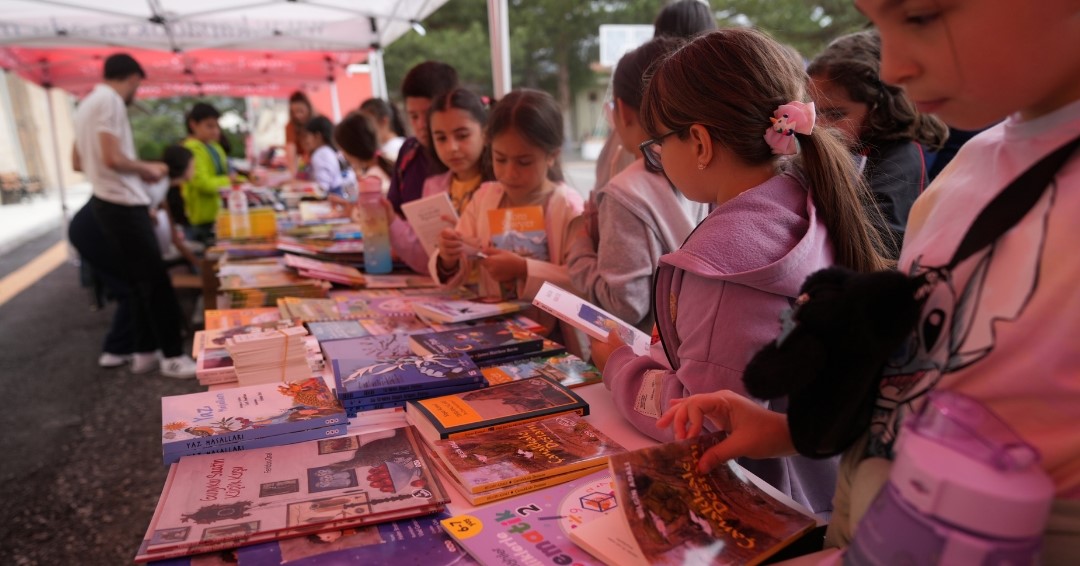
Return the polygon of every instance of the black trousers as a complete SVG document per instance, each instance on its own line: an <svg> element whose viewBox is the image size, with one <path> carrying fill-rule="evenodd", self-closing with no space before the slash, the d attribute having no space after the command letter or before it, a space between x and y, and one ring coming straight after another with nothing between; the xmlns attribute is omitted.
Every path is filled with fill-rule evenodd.
<svg viewBox="0 0 1080 566"><path fill-rule="evenodd" d="M107 296L117 302L111 325L104 339L103 351L120 355L133 353L135 349L134 324L131 306L131 292L124 276L119 254L114 251L113 247L104 234L92 212L91 206L88 202L74 215L69 224L68 231L69 239L80 255L85 269L104 285Z"/></svg>
<svg viewBox="0 0 1080 566"><path fill-rule="evenodd" d="M92 196L89 205L108 243L120 269L120 276L129 286L131 311L134 324L134 348L136 352L151 352L160 347L165 357L174 357L183 353L180 334L181 322L181 310L160 252L147 207L117 205Z"/></svg>

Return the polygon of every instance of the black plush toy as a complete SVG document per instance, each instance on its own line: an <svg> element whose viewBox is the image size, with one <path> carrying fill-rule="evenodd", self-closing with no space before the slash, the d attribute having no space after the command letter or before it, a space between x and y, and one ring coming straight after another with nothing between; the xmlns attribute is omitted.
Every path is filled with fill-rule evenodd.
<svg viewBox="0 0 1080 566"><path fill-rule="evenodd" d="M784 312L783 331L777 340L767 345L752 358L744 372L744 383L751 396L766 399L788 396L788 422L795 448L806 457L823 458L840 453L853 443L869 426L878 387L880 373L885 363L911 333L919 317L922 302L915 298L923 278L911 278L895 271L860 274L845 268L835 267L813 273L804 283L794 309Z"/></svg>

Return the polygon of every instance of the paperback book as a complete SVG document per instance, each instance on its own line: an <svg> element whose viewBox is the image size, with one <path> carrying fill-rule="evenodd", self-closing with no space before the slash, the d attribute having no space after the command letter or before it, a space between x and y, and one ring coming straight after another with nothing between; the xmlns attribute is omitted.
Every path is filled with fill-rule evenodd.
<svg viewBox="0 0 1080 566"><path fill-rule="evenodd" d="M341 320L336 321L309 322L306 326L310 332L320 344L326 342L368 336L371 334L357 320Z"/></svg>
<svg viewBox="0 0 1080 566"><path fill-rule="evenodd" d="M389 359L415 355L411 350L408 334L379 334L320 343L320 347L328 363L333 364L334 360L345 359Z"/></svg>
<svg viewBox="0 0 1080 566"><path fill-rule="evenodd" d="M422 436L432 444L439 439L456 438L556 415L574 413L584 416L588 414L589 406L587 402L569 389L546 377L537 377L502 384L463 393L408 402L406 406L406 419L417 427Z"/></svg>
<svg viewBox="0 0 1080 566"><path fill-rule="evenodd" d="M339 399L354 399L392 393L457 385L467 383L480 384L484 379L480 371L467 355L459 353L451 353L443 355L365 358L334 358L332 365Z"/></svg>
<svg viewBox="0 0 1080 566"><path fill-rule="evenodd" d="M164 453L187 453L194 449L205 448L228 443L240 443L264 437L347 423L344 407L321 378L311 378L280 384L261 384L208 392L162 397L162 445Z"/></svg>
<svg viewBox="0 0 1080 566"><path fill-rule="evenodd" d="M497 365L510 364L518 362L559 355L567 352L565 346L551 340L545 338L541 349L537 351L511 355L501 357L482 361L478 364L481 369Z"/></svg>
<svg viewBox="0 0 1080 566"><path fill-rule="evenodd" d="M284 259L285 265L297 270L300 275L346 285L363 285L365 281L364 275L356 268L333 262L323 261L291 254L285 254Z"/></svg>
<svg viewBox="0 0 1080 566"><path fill-rule="evenodd" d="M438 440L433 447L434 454L449 470L453 478L469 492L476 493L584 469L606 466L609 457L626 450L575 413L542 419L455 439Z"/></svg>
<svg viewBox="0 0 1080 566"><path fill-rule="evenodd" d="M444 478L449 479L458 492L470 505L477 506L556 486L596 472L604 467L596 467L584 468L569 472L537 479L528 482L515 484L475 493L468 490L458 482L452 480L452 474L441 460L433 459L434 465L442 474Z"/></svg>
<svg viewBox="0 0 1080 566"><path fill-rule="evenodd" d="M204 328L208 331L276 321L280 319L280 315L278 309L270 307L262 308L240 309L207 309L204 314Z"/></svg>
<svg viewBox="0 0 1080 566"><path fill-rule="evenodd" d="M720 465L708 474L699 474L695 469L703 453L723 439L723 433L715 433L684 441L659 445L613 456L608 460L619 511L571 531L570 536L573 541L611 566L644 565L681 565L689 562L720 564L758 564L815 526L815 519L778 499L750 479L750 475L733 461Z"/></svg>
<svg viewBox="0 0 1080 566"><path fill-rule="evenodd" d="M453 228L456 224L458 215L452 204L448 193L442 192L437 194L421 198L402 204L401 208L405 218L412 228L427 255L431 256L435 252L440 232L445 228Z"/></svg>
<svg viewBox="0 0 1080 566"><path fill-rule="evenodd" d="M525 258L549 261L548 241L545 224L543 206L528 206L526 207L498 208L487 211L491 234L491 242L494 247L513 252Z"/></svg>
<svg viewBox="0 0 1080 566"><path fill-rule="evenodd" d="M441 511L449 500L436 475L432 473L429 457L411 426L367 434L360 434L257 450L185 457L171 467L163 492L136 558L137 562L202 553L285 538L358 527Z"/></svg>
<svg viewBox="0 0 1080 566"><path fill-rule="evenodd" d="M199 382L204 385L225 383L237 381L237 375L235 371L233 361L227 350L222 347L203 347L196 356L196 376Z"/></svg>
<svg viewBox="0 0 1080 566"><path fill-rule="evenodd" d="M350 417L355 412L396 407L404 407L405 403L410 400L441 396L483 388L487 386L486 380L470 381L450 385L363 397L344 399L342 403Z"/></svg>
<svg viewBox="0 0 1080 566"><path fill-rule="evenodd" d="M385 275L365 274L365 288L370 289L408 289L412 290L423 289L433 289L439 285L429 276L412 274L393 274Z"/></svg>
<svg viewBox="0 0 1080 566"><path fill-rule="evenodd" d="M570 353L560 353L553 355L547 355L508 362L481 368L482 373L491 385L540 376L546 376L558 382L564 386L572 388L602 381L602 373L593 365Z"/></svg>
<svg viewBox="0 0 1080 566"><path fill-rule="evenodd" d="M651 344L651 337L597 306L549 282L544 282L533 300L533 304L543 310L581 330L594 339L604 342L608 342L610 333L614 331L621 341L631 347L639 355L647 354Z"/></svg>
<svg viewBox="0 0 1080 566"><path fill-rule="evenodd" d="M476 300L450 301L440 300L421 300L412 302L412 307L418 316L430 322L443 323L454 323L494 317L519 311L526 307L527 303L516 301L499 301L495 302L478 299Z"/></svg>
<svg viewBox="0 0 1080 566"><path fill-rule="evenodd" d="M456 352L467 353L476 363L541 351L544 345L543 337L509 323L493 323L448 331L414 335L410 336L412 351L420 355L445 354Z"/></svg>
<svg viewBox="0 0 1080 566"><path fill-rule="evenodd" d="M183 446L170 450L166 450L163 454L165 466L175 463L181 458L188 456L260 449L315 440L344 436L348 433L347 417L341 424L260 437L255 439L227 442L232 436L226 435L218 439L201 439L184 442Z"/></svg>
<svg viewBox="0 0 1080 566"><path fill-rule="evenodd" d="M295 321L302 322L333 321L345 318L340 315L337 302L331 299L317 298L285 297L277 300L278 307L281 313L282 318L290 319Z"/></svg>

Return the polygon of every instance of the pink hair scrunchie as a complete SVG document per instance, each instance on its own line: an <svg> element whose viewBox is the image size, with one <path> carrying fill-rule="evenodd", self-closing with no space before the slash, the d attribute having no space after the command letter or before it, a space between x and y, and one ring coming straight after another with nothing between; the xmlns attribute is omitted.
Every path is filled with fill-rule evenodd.
<svg viewBox="0 0 1080 566"><path fill-rule="evenodd" d="M778 155L795 155L798 151L798 144L794 134L810 135L817 119L814 102L806 103L794 101L779 106L770 119L772 125L765 130L764 139L772 149L772 153Z"/></svg>

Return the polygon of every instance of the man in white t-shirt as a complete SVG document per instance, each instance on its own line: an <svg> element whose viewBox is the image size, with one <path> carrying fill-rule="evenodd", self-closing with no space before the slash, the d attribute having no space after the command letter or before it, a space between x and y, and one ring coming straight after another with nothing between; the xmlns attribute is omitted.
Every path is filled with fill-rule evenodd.
<svg viewBox="0 0 1080 566"><path fill-rule="evenodd" d="M121 53L107 57L104 66L104 81L80 102L75 115L75 146L73 152L73 167L85 173L92 185L93 193L89 204L94 216L119 260L123 279L131 286L135 349L131 368L134 373L145 373L160 367L162 376L188 378L195 376L195 363L183 350L180 334L181 322L180 307L160 253L148 207L151 200L144 183L157 181L167 174L167 166L160 162L139 161L136 157L126 106L132 102L145 73L137 61L129 55Z"/></svg>

